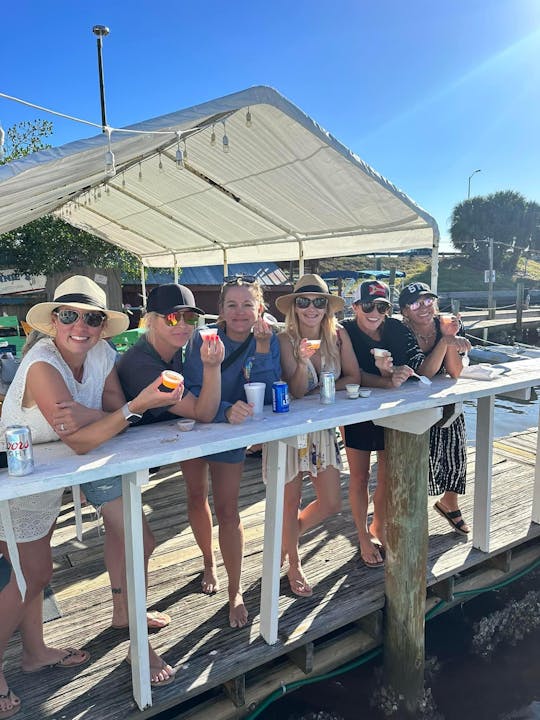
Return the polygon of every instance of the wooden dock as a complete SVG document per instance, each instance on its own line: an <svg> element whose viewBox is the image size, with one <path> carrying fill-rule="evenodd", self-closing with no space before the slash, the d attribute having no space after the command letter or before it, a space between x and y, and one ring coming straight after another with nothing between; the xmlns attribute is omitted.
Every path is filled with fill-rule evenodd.
<svg viewBox="0 0 540 720"><path fill-rule="evenodd" d="M11 688L22 697L23 707L17 718L37 720L114 720L150 717L179 704L178 717L206 717L211 703L213 718L242 717L251 705L271 693L282 682L290 682L311 671L329 670L381 643L381 611L384 606L384 570L365 568L359 560L354 528L346 498L348 479L346 469L342 477L344 511L304 536L301 549L307 576L315 587L313 597L305 600L291 594L285 577L280 588L280 642L270 647L260 638L258 620L264 515L264 487L260 478L260 459L247 459L240 503L246 542L244 580L245 598L252 622L241 631L228 628L227 596L224 589L211 598L200 593L201 559L187 520L185 496L181 474L172 466L162 468L143 490L143 503L158 544L150 564L148 607L169 612L174 619L170 626L151 636L154 647L179 668L175 683L153 692L153 706L141 713L133 701L129 668L123 661L128 651L128 631L110 629L111 600L108 580L103 567L103 544L92 511L84 509L84 542L76 540L71 503L65 503L53 540L56 566L52 584L62 617L45 624L46 641L53 645L85 647L92 653L92 663L79 670L51 669L34 676L20 676L20 642L16 635L6 653L6 672ZM489 555L474 549L470 541L459 538L433 510L429 510L429 547L427 576L431 594L452 601L454 589L489 570L492 579L540 554L540 525L530 523L537 431L533 429L494 442L493 466L492 551ZM461 506L466 520L472 521L475 450L469 450L468 491ZM227 579L220 565L220 579L223 589ZM305 484L304 496L309 499L312 486Z"/></svg>

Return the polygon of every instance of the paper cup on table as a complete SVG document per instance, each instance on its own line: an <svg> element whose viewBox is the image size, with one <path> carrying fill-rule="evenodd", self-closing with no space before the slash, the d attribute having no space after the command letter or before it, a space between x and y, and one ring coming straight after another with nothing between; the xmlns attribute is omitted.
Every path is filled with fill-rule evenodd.
<svg viewBox="0 0 540 720"><path fill-rule="evenodd" d="M359 395L360 385L351 383L352 384L346 384L346 391L349 398L354 399L358 397Z"/></svg>
<svg viewBox="0 0 540 720"><path fill-rule="evenodd" d="M244 388L247 400L248 403L253 405L253 418L258 419L262 418L264 403L266 384L261 382L245 383Z"/></svg>

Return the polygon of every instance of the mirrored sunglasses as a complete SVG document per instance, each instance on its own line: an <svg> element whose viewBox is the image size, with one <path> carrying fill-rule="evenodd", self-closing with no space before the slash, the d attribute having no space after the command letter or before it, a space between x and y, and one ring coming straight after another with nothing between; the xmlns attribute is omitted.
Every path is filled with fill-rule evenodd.
<svg viewBox="0 0 540 720"><path fill-rule="evenodd" d="M55 314L60 322L64 325L70 325L76 323L81 317L86 325L96 328L102 326L107 319L107 316L101 312L95 311L79 312L75 310L65 309L52 311Z"/></svg>
<svg viewBox="0 0 540 720"><path fill-rule="evenodd" d="M232 276L225 276L223 282L225 285L234 284L241 284L245 283L250 284L256 283L257 279L254 275L244 274L240 274Z"/></svg>
<svg viewBox="0 0 540 720"><path fill-rule="evenodd" d="M436 299L430 296L423 298L407 305L413 311L418 309L422 306L429 307L433 305Z"/></svg>
<svg viewBox="0 0 540 720"><path fill-rule="evenodd" d="M387 313L390 307L387 303L381 302L376 302L373 301L369 302L364 302L359 304L363 312L367 314L371 313L375 308L379 314L383 315Z"/></svg>
<svg viewBox="0 0 540 720"><path fill-rule="evenodd" d="M182 320L185 324L194 326L198 324L199 318L199 314L192 311L176 311L163 316L166 324L171 327L175 326Z"/></svg>
<svg viewBox="0 0 540 720"><path fill-rule="evenodd" d="M328 304L328 299L325 297L321 297L309 298L304 296L300 296L295 298L295 306L301 309L307 309L311 303L316 309L322 310L326 308Z"/></svg>

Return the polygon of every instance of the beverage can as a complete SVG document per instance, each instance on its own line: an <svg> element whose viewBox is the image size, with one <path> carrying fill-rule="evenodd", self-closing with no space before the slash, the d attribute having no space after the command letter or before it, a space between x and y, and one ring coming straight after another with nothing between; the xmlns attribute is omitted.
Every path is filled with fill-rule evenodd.
<svg viewBox="0 0 540 720"><path fill-rule="evenodd" d="M275 413L283 413L289 411L289 405L288 386L286 382L282 381L277 381L272 384L272 408Z"/></svg>
<svg viewBox="0 0 540 720"><path fill-rule="evenodd" d="M333 372L322 372L320 375L320 402L323 404L331 404L335 402L335 377Z"/></svg>
<svg viewBox="0 0 540 720"><path fill-rule="evenodd" d="M30 428L26 426L11 426L6 429L6 446L8 470L8 474L12 476L23 476L32 473L34 469L33 452Z"/></svg>

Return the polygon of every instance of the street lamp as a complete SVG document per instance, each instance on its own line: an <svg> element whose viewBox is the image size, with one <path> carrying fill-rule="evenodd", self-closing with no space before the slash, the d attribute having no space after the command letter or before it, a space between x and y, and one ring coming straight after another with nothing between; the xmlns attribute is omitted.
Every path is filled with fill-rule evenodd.
<svg viewBox="0 0 540 720"><path fill-rule="evenodd" d="M107 122L106 117L105 93L102 54L102 38L108 35L110 31L108 27L101 25L95 25L92 30L97 38L97 49L99 74L100 94L101 105L102 127L103 132L106 132Z"/></svg>
<svg viewBox="0 0 540 720"><path fill-rule="evenodd" d="M468 178L468 199L470 199L470 195L471 179L474 175L482 171L480 170L482 169L476 169L476 170L472 172L470 176Z"/></svg>

